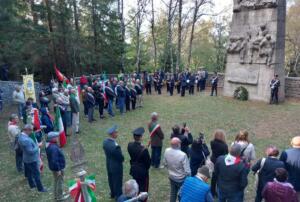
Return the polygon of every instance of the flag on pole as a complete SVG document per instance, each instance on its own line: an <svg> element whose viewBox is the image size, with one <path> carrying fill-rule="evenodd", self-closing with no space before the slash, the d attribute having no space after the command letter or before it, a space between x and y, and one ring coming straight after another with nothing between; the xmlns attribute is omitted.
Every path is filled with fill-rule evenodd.
<svg viewBox="0 0 300 202"><path fill-rule="evenodd" d="M94 192L96 188L95 181L95 175L90 175L92 176L87 176L85 179L85 183L87 186L87 197L89 197L85 200L83 195L82 192L81 185L82 187L80 180L72 180L68 183L70 195L74 198L74 202L96 202L95 192L94 194Z"/></svg>
<svg viewBox="0 0 300 202"><path fill-rule="evenodd" d="M60 82L66 82L66 84L70 83L70 82L67 78L67 77L62 74L58 69L56 65L54 65L55 72L58 80Z"/></svg>
<svg viewBox="0 0 300 202"><path fill-rule="evenodd" d="M65 147L63 146L67 143L66 136L64 129L62 118L60 112L59 107L56 107L55 118L55 129L59 132L60 146L61 147Z"/></svg>
<svg viewBox="0 0 300 202"><path fill-rule="evenodd" d="M34 112L33 123L34 128L35 132L40 132L41 131L40 122L39 118L38 109L33 109Z"/></svg>

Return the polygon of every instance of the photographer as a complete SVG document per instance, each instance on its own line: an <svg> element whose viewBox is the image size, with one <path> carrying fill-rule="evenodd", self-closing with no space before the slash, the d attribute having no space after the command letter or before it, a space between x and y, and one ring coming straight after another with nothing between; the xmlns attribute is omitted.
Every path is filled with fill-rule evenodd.
<svg viewBox="0 0 300 202"><path fill-rule="evenodd" d="M181 151L182 151L187 154L188 158L189 156L190 150L189 145L191 145L193 141L193 138L188 127L186 127L186 123L184 123L182 128L180 132L180 126L178 125L176 125L172 128L173 132L171 135L171 139L175 137L179 138L181 142Z"/></svg>
<svg viewBox="0 0 300 202"><path fill-rule="evenodd" d="M190 159L191 175L193 176L197 174L197 170L202 166L205 165L205 161L206 159L210 154L210 152L205 142L204 138L204 134L200 133L198 138L197 139L193 141L190 152Z"/></svg>

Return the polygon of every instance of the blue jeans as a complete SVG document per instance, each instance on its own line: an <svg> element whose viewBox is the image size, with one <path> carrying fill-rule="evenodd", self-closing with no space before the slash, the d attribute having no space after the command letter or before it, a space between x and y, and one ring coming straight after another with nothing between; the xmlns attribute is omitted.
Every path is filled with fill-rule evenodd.
<svg viewBox="0 0 300 202"><path fill-rule="evenodd" d="M38 191L40 191L44 190L44 188L41 182L40 177L40 172L38 166L38 162L33 162L31 163L24 163L25 171L29 186L31 187L29 188L33 188L37 187Z"/></svg>
<svg viewBox="0 0 300 202"><path fill-rule="evenodd" d="M15 153L16 167L18 172L23 172L23 154L22 150L19 149L15 151Z"/></svg>
<svg viewBox="0 0 300 202"><path fill-rule="evenodd" d="M162 147L152 146L151 148L152 152L151 159L151 165L156 168L158 168L160 164L161 157L161 153Z"/></svg>
<svg viewBox="0 0 300 202"><path fill-rule="evenodd" d="M222 193L219 189L218 192L218 198L219 196L218 202L243 202L244 200L244 193L243 191L235 192Z"/></svg>
<svg viewBox="0 0 300 202"><path fill-rule="evenodd" d="M19 118L23 117L23 111L24 105L25 104L22 103L18 104L17 108L18 106L18 114Z"/></svg>
<svg viewBox="0 0 300 202"><path fill-rule="evenodd" d="M118 100L118 104L120 111L121 115L122 114L124 113L125 103L125 97L119 97Z"/></svg>
<svg viewBox="0 0 300 202"><path fill-rule="evenodd" d="M113 105L113 100L109 100L108 103L108 108L107 106L108 113L112 116L114 116L113 109L112 111Z"/></svg>

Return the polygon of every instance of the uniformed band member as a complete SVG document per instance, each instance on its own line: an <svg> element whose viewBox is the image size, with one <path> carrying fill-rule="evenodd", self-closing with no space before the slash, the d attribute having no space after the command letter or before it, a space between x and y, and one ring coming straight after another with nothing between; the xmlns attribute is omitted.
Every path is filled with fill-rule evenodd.
<svg viewBox="0 0 300 202"><path fill-rule="evenodd" d="M180 76L178 72L176 72L174 76L176 89L177 89L177 94L180 94L181 83L180 82Z"/></svg>
<svg viewBox="0 0 300 202"><path fill-rule="evenodd" d="M211 79L211 95L212 97L214 93L214 91L216 96L217 96L217 92L218 82L218 77L217 72L214 72L214 74L212 78Z"/></svg>
<svg viewBox="0 0 300 202"><path fill-rule="evenodd" d="M194 75L191 73L189 75L188 81L189 79L189 93L190 95L194 95L195 80L196 79Z"/></svg>
<svg viewBox="0 0 300 202"><path fill-rule="evenodd" d="M106 165L107 171L110 190L111 191L110 196L113 200L113 198L117 199L122 193L123 168L124 157L122 153L121 148L116 141L116 140L118 136L118 132L117 130L118 128L115 124L114 126L107 130L109 137L103 141L103 147L106 157Z"/></svg>
<svg viewBox="0 0 300 202"><path fill-rule="evenodd" d="M163 85L163 79L161 75L158 75L157 86L157 91L159 95L161 94L161 90Z"/></svg>
<svg viewBox="0 0 300 202"><path fill-rule="evenodd" d="M152 84L152 76L148 73L146 73L145 84L146 89L146 93L147 95L150 94L151 96L152 90L151 88Z"/></svg>
<svg viewBox="0 0 300 202"><path fill-rule="evenodd" d="M180 82L181 84L181 97L184 97L185 96L185 92L187 84L187 75L185 72L181 74Z"/></svg>
<svg viewBox="0 0 300 202"><path fill-rule="evenodd" d="M169 83L169 90L170 96L174 96L173 95L175 84L175 80L173 74L170 78Z"/></svg>
<svg viewBox="0 0 300 202"><path fill-rule="evenodd" d="M131 160L130 161L131 168L130 169L130 175L135 179L139 186L139 191L142 192L148 192L149 182L149 170L151 163L150 155L149 154L148 150L142 143L143 135L145 131L146 130L142 127L136 129L132 132L133 134L134 142L130 142L128 145L128 152L130 156Z"/></svg>
<svg viewBox="0 0 300 202"><path fill-rule="evenodd" d="M278 104L278 92L280 85L280 80L278 79L278 75L275 75L273 79L272 79L270 83L271 93L270 104Z"/></svg>
<svg viewBox="0 0 300 202"><path fill-rule="evenodd" d="M152 149L151 158L151 165L156 168L159 168L161 157L161 153L163 142L164 137L164 133L162 131L160 125L156 122L158 122L158 114L155 112L154 111L151 115L151 121L148 125L148 127L150 135L150 139L149 146L151 145L151 151Z"/></svg>

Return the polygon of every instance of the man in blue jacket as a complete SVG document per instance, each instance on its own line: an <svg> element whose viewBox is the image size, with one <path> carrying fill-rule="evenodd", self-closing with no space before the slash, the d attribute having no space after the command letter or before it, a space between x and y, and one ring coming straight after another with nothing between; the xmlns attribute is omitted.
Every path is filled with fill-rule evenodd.
<svg viewBox="0 0 300 202"><path fill-rule="evenodd" d="M121 148L116 141L116 140L118 136L118 132L117 130L118 128L115 124L114 126L107 130L109 137L103 141L103 147L106 157L106 165L107 171L110 190L111 190L110 197L113 198L117 199L122 193L123 168L123 165L124 157L122 153Z"/></svg>
<svg viewBox="0 0 300 202"><path fill-rule="evenodd" d="M209 178L210 178L209 168L205 165L198 169L198 170L197 174L193 177L189 177L185 180L180 192L180 198L181 198L180 202L213 202L213 198L210 191L210 187L207 183Z"/></svg>
<svg viewBox="0 0 300 202"><path fill-rule="evenodd" d="M64 195L64 190L63 192L64 182L64 177L65 159L64 155L62 151L59 147L58 145L59 137L59 132L49 132L47 136L46 152L47 156L49 169L52 171L54 178L54 196L56 201L62 201L68 197Z"/></svg>
<svg viewBox="0 0 300 202"><path fill-rule="evenodd" d="M26 124L24 127L23 131L20 136L18 140L23 153L23 159L25 171L25 174L27 178L30 188L37 188L39 192L47 192L47 191L43 186L40 179L39 162L39 148L37 144L29 137L32 134L33 130L33 126L30 124Z"/></svg>

